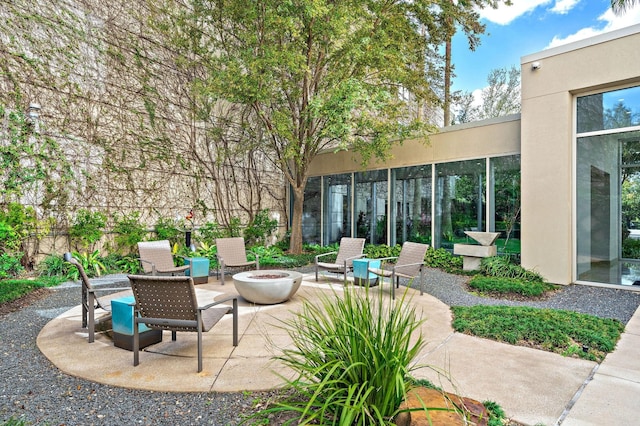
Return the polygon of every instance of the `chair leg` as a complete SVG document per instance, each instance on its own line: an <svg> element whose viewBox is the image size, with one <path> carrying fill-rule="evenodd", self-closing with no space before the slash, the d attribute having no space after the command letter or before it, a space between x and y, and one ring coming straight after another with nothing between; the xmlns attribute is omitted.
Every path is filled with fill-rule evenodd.
<svg viewBox="0 0 640 426"><path fill-rule="evenodd" d="M395 270L393 270L392 273L390 282L391 286L391 292L392 300L395 300L395 282L396 278L395 274Z"/></svg>
<svg viewBox="0 0 640 426"><path fill-rule="evenodd" d="M135 318L137 317L137 311L134 317L133 330L134 334L133 337L133 348L134 360L133 365L136 366L139 364L139 334L138 323Z"/></svg>
<svg viewBox="0 0 640 426"><path fill-rule="evenodd" d="M221 285L225 285L225 267L224 262L222 262L220 267L221 271Z"/></svg>
<svg viewBox="0 0 640 426"><path fill-rule="evenodd" d="M420 295L423 295L424 289L423 291L424 278L424 274L422 266L420 269Z"/></svg>
<svg viewBox="0 0 640 426"><path fill-rule="evenodd" d="M318 266L316 263L315 268L315 279L317 283L318 280Z"/></svg>
<svg viewBox="0 0 640 426"><path fill-rule="evenodd" d="M176 336L177 332L173 330L171 331L172 335L172 341L176 341L177 339L177 334Z"/></svg>
<svg viewBox="0 0 640 426"><path fill-rule="evenodd" d="M88 342L93 344L95 337L95 296L92 292L88 292Z"/></svg>
<svg viewBox="0 0 640 426"><path fill-rule="evenodd" d="M238 302L237 298L234 298L233 301L233 346L238 346Z"/></svg>
<svg viewBox="0 0 640 426"><path fill-rule="evenodd" d="M197 317L197 348L198 364L198 368L197 372L199 373L203 370L202 363L202 311L198 309L196 319Z"/></svg>

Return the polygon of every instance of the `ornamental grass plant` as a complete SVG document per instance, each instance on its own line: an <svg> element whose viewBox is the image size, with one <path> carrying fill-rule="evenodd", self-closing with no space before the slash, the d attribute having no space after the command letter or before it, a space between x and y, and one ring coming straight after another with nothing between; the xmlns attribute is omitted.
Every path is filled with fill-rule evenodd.
<svg viewBox="0 0 640 426"><path fill-rule="evenodd" d="M300 312L290 319L282 321L282 327L293 340L294 349L286 349L277 358L297 373L297 377L287 381L291 397L266 410L271 413L286 412L294 417L291 422L302 424L377 425L391 425L411 381L412 362L424 345L424 340L419 328L424 321L407 299L407 293L393 303L382 291L365 288L345 287L344 294L320 294L318 303L305 302Z"/></svg>

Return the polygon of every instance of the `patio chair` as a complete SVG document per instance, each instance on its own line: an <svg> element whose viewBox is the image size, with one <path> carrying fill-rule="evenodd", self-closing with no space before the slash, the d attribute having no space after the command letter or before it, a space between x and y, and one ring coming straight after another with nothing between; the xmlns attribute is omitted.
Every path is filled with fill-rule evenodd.
<svg viewBox="0 0 640 426"><path fill-rule="evenodd" d="M144 324L151 329L162 330L170 330L172 334L172 341L176 341L176 332L197 332L198 373L202 371L202 333L208 331L227 314L231 313L233 317L233 345L238 346L238 309L237 296L232 296L201 306L198 303L192 278L188 276L166 276L128 275L135 299L134 332L133 342L134 366L139 365L139 355L140 335L137 324ZM232 300L232 306L221 304Z"/></svg>
<svg viewBox="0 0 640 426"><path fill-rule="evenodd" d="M353 260L364 256L363 251L365 242L365 238L355 238L343 237L340 241L340 245L338 251L331 252L318 255L315 256L315 278L318 282L318 273L320 269L339 274L343 274L345 283L347 278L347 274L353 267ZM338 253L334 263L322 262L321 263L320 258L331 255Z"/></svg>
<svg viewBox="0 0 640 426"><path fill-rule="evenodd" d="M241 237L233 237L231 238L222 238L216 239L217 255L218 265L221 276L221 284L225 285L225 273L227 268L242 268L255 265L256 270L259 270L259 256L255 254L255 261L248 261L247 252L245 246L245 240Z"/></svg>
<svg viewBox="0 0 640 426"><path fill-rule="evenodd" d="M412 242L405 242L398 257L390 257L378 259L382 261L396 259L398 260L389 268L385 269L383 265L381 268L368 268L368 270L378 276L384 281L385 277L391 277L391 293L392 299L395 299L395 288L399 286L399 278L405 278L412 279L419 275L420 277L420 294L423 295L423 286L424 282L423 278L424 260L429 245Z"/></svg>
<svg viewBox="0 0 640 426"><path fill-rule="evenodd" d="M109 292L126 290L130 290L130 287L113 287L109 288L105 287L97 288L93 287L81 263L73 257L71 253L68 252L63 255L64 260L72 264L78 269L82 286L81 296L82 310L82 327L88 329L88 342L93 343L95 339L95 325L105 323L111 320L111 301L105 298L99 298L96 293L109 291ZM102 309L105 313L96 318L96 309Z"/></svg>
<svg viewBox="0 0 640 426"><path fill-rule="evenodd" d="M141 263L144 273L154 275L170 275L183 274L189 267L189 265L179 266L175 266L170 243L167 239L156 241L138 242L138 249Z"/></svg>

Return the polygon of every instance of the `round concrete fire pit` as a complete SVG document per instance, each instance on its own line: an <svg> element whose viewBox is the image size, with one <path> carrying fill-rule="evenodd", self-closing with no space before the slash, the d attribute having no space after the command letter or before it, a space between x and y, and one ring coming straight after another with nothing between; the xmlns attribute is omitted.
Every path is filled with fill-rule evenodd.
<svg viewBox="0 0 640 426"><path fill-rule="evenodd" d="M297 292L302 280L302 274L294 271L274 270L258 270L238 273L233 276L233 280L235 287L238 292L245 300L258 304L274 304L281 303L291 298Z"/></svg>

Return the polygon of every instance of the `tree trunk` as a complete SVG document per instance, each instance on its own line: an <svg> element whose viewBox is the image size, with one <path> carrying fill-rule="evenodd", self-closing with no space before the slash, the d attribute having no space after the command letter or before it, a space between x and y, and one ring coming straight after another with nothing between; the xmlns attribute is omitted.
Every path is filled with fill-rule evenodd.
<svg viewBox="0 0 640 426"><path fill-rule="evenodd" d="M293 209L291 230L290 245L289 252L292 254L302 254L302 220L303 214L304 192L304 185L296 187L292 186L293 204Z"/></svg>
<svg viewBox="0 0 640 426"><path fill-rule="evenodd" d="M445 55L444 84L444 103L443 107L444 125L445 127L451 124L450 112L451 106L451 40L450 36L445 43Z"/></svg>

